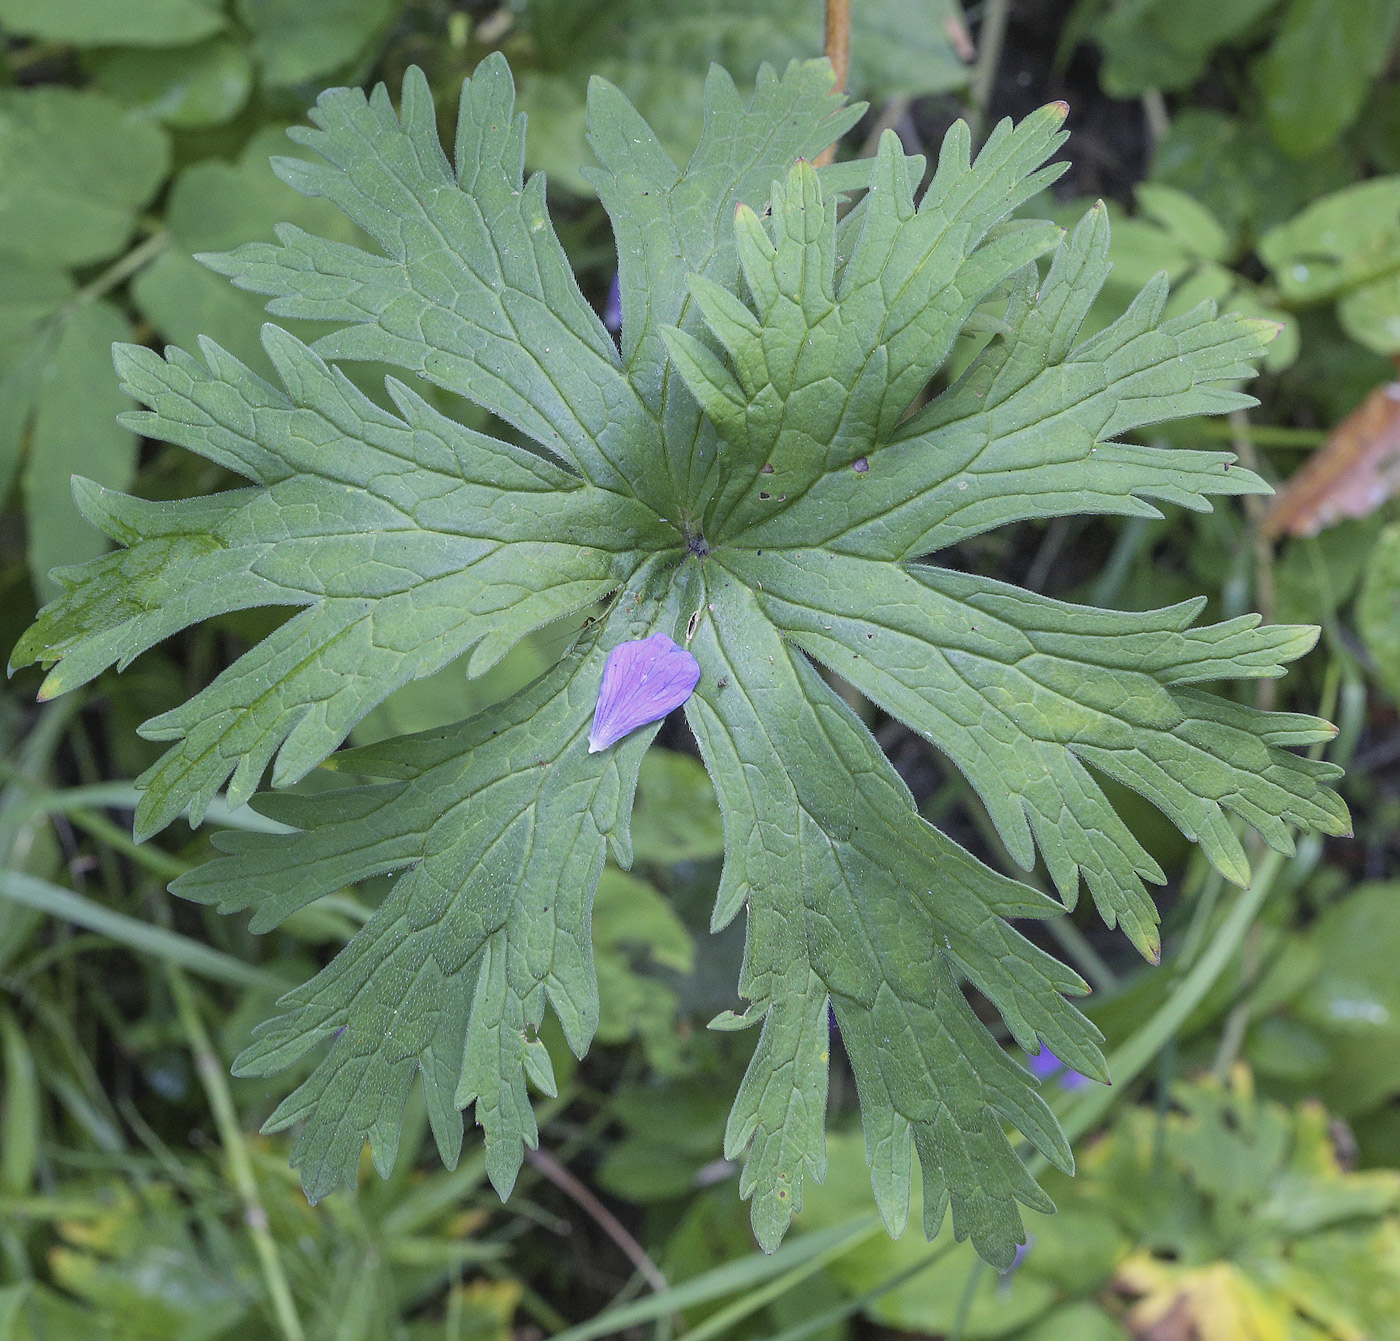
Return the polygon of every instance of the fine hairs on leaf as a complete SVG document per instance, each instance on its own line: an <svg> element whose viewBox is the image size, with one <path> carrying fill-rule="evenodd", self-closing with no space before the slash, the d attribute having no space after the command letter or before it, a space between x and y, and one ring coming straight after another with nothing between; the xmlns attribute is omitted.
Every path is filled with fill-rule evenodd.
<svg viewBox="0 0 1400 1341"><path fill-rule="evenodd" d="M680 168L617 88L595 79L588 98L589 176L614 224L621 288L620 350L582 296L546 212L543 179L523 180L523 127L506 61L491 56L463 88L451 161L426 79L410 70L397 111L386 89L328 91L294 138L316 157L277 160L284 180L335 205L374 242L369 251L283 226L277 239L203 259L283 316L330 323L312 346L269 324L262 339L281 385L265 382L221 349L117 349L122 388L146 407L124 422L246 477L247 487L178 502L149 502L79 481L79 507L118 547L57 577L62 587L14 653L50 667L44 697L74 688L200 620L254 606L289 607L288 620L189 700L141 728L170 749L140 780L139 835L202 813L222 788L233 806L329 763L353 783L254 798L290 832L221 834L223 856L175 882L182 896L250 914L256 933L349 883L392 872L391 892L333 963L286 997L235 1065L241 1076L270 1076L318 1050L319 1061L267 1124L300 1127L292 1157L313 1200L354 1181L365 1142L382 1173L395 1163L405 1098L417 1080L443 1161L458 1159L468 1106L483 1129L488 1173L503 1197L538 1135L529 1092L555 1088L539 1028L548 1007L581 1057L599 1024L590 909L606 856L630 865L629 820L640 761L664 711L700 677L684 708L724 815L725 862L712 925L747 916L743 1013L713 1023L761 1029L725 1135L762 1247L774 1248L824 1167L828 1060L837 1033L857 1080L874 1195L892 1233L904 1229L917 1158L930 1237L946 1216L989 1262L1006 1267L1025 1236L1018 1207L1052 1208L1014 1150L1015 1133L1065 1171L1072 1153L1034 1078L1002 1047L964 994L974 988L1018 1046L1105 1081L1100 1035L1070 1001L1086 984L1012 925L1073 909L1082 889L1148 958L1160 952L1150 886L1164 875L1104 795L1102 776L1140 791L1233 882L1250 878L1238 820L1287 853L1295 830L1348 831L1333 767L1291 750L1335 734L1315 717L1260 711L1200 686L1281 674L1317 634L1248 617L1199 626L1203 600L1139 614L1079 607L938 564L937 552L998 525L1083 512L1145 518L1267 488L1224 453L1142 446L1124 439L1153 422L1236 409L1273 328L1205 306L1166 320L1160 278L1092 339L1078 333L1107 276L1108 219L1097 207L1069 233L1014 213L1061 172L1062 103L997 127L975 158L966 126L953 126L931 175L887 133L874 159L815 169L809 161L855 122L823 60L762 71L749 98L713 68L698 148ZM494 709L443 729L340 751L349 730L396 688L459 659L477 676L545 623L587 613L574 645L548 673ZM988 868L930 825L823 667L938 746L981 798L1015 863L1044 862L1058 900ZM656 706L601 714L621 726L589 738L609 655L643 639L685 671ZM507 427L496 437L453 421L407 384L415 379L469 399ZM965 372L924 400L966 327L993 332ZM361 359L392 366L384 409L336 365Z"/></svg>

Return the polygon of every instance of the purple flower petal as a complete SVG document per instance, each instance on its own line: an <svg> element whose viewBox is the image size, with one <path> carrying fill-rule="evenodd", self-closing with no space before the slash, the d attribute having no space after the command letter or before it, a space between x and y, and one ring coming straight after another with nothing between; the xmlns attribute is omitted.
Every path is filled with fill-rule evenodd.
<svg viewBox="0 0 1400 1341"><path fill-rule="evenodd" d="M610 652L604 669L589 742L589 753L601 751L642 725L658 721L689 698L702 674L697 660L665 634L658 633L644 639L621 643Z"/></svg>
<svg viewBox="0 0 1400 1341"><path fill-rule="evenodd" d="M1015 1250L1014 1261L1001 1274L1001 1278L997 1286L998 1297L1004 1297L1010 1293L1012 1278L1018 1270L1034 1243L1034 1236L1028 1236L1026 1243L1018 1245Z"/></svg>
<svg viewBox="0 0 1400 1341"><path fill-rule="evenodd" d="M1089 1079L1078 1072L1069 1068L1047 1048L1043 1046L1038 1055L1028 1057L1028 1066L1032 1073L1042 1081L1056 1076L1059 1087L1066 1090L1076 1090L1089 1085Z"/></svg>
<svg viewBox="0 0 1400 1341"><path fill-rule="evenodd" d="M622 323L622 314L620 288L620 275L615 275L609 289L604 308L602 318L603 324L608 331L615 335L620 331Z"/></svg>

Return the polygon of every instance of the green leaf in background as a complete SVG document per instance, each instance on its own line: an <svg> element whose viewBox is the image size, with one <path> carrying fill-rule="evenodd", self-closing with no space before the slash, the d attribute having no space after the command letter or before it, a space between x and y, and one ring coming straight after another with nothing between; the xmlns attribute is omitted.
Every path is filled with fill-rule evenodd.
<svg viewBox="0 0 1400 1341"><path fill-rule="evenodd" d="M698 1187L700 1170L715 1163L716 1152L722 1147L724 1127L731 1103L727 1095L717 1092L714 1076L703 1074L659 1084L650 1078L618 1087L611 1110L624 1132L606 1154L598 1170L599 1183L611 1193L644 1205L679 1198ZM742 1208L738 1217L743 1241L750 1239ZM861 1209L870 1209L868 1175L863 1182L866 1200Z"/></svg>
<svg viewBox="0 0 1400 1341"><path fill-rule="evenodd" d="M1337 315L1343 330L1357 343L1377 353L1393 355L1400 353L1400 267L1378 279L1359 286L1341 297L1337 306Z"/></svg>
<svg viewBox="0 0 1400 1341"><path fill-rule="evenodd" d="M1278 0L1123 0L1111 6L1093 28L1094 38L1105 55L1100 77L1103 89L1115 98L1134 98L1151 89L1174 90L1188 87L1203 74L1213 49L1245 34Z"/></svg>
<svg viewBox="0 0 1400 1341"><path fill-rule="evenodd" d="M1109 1282L1121 1248L1121 1235L1103 1212L1075 1207L1050 1216L1029 1215L1027 1246L1013 1270L1003 1276L982 1269L969 1244L954 1244L947 1228L930 1244L909 1236L895 1243L871 1239L836 1260L828 1271L852 1297L878 1290L878 1296L863 1311L873 1322L904 1332L941 1337L960 1329L964 1337L987 1339L1023 1334L1022 1329L1066 1296L1090 1296ZM844 1222L870 1209L869 1179L859 1138L836 1133L828 1140L828 1175L825 1185L813 1189L797 1225L807 1232ZM1083 1341L1097 1332L1059 1334L1057 1341ZM888 1287L902 1272L915 1272L907 1282ZM931 1258L931 1264L916 1271L921 1261Z"/></svg>
<svg viewBox="0 0 1400 1341"><path fill-rule="evenodd" d="M1314 302L1330 298L1400 267L1400 176L1373 179L1327 195L1260 238L1259 254L1271 271L1284 296L1297 303Z"/></svg>
<svg viewBox="0 0 1400 1341"><path fill-rule="evenodd" d="M47 576L51 568L95 557L107 548L102 538L85 525L73 500L72 479L78 474L105 488L121 489L130 485L136 464L137 438L117 420L133 404L111 378L112 345L131 338L128 319L114 305L102 300L80 303L63 322L51 355L41 368L27 460L23 476L30 568L42 595L51 596L61 588Z"/></svg>
<svg viewBox="0 0 1400 1341"><path fill-rule="evenodd" d="M1287 222L1272 229L1260 239L1258 250L1285 299L1300 304L1338 298L1338 317L1352 338L1379 353L1400 353L1400 177L1391 176L1359 183L1320 199Z"/></svg>
<svg viewBox="0 0 1400 1341"><path fill-rule="evenodd" d="M248 1299L233 1273L209 1261L173 1190L169 1186L144 1184L139 1191L106 1187L107 1208L99 1218L72 1218L62 1223L62 1242L52 1249L50 1260L56 1282L70 1295L87 1303L97 1314L119 1319L128 1337L207 1341L228 1336L248 1319ZM44 1329L36 1337L55 1334Z"/></svg>
<svg viewBox="0 0 1400 1341"><path fill-rule="evenodd" d="M272 125L254 135L235 164L206 159L188 167L176 177L167 202L166 223L173 244L137 276L132 285L132 297L138 309L170 343L193 348L201 335L216 331L218 342L238 359L267 374L271 368L261 344L261 330L266 318L261 301L234 288L195 259L195 253L220 251L257 237L270 237L276 224L284 221L345 243L363 242L363 234L327 201L299 195L277 178L268 163L269 156L287 152L285 129ZM314 327L291 325L296 332L310 334Z"/></svg>
<svg viewBox="0 0 1400 1341"><path fill-rule="evenodd" d="M236 13L252 33L262 78L272 86L298 85L329 73L359 57L395 17L404 0L318 0L310 6L303 0L237 0Z"/></svg>
<svg viewBox="0 0 1400 1341"><path fill-rule="evenodd" d="M0 366L10 364L33 337L35 330L56 313L73 294L73 286L67 274L60 269L6 256L0 268Z"/></svg>
<svg viewBox="0 0 1400 1341"><path fill-rule="evenodd" d="M0 28L12 35L85 47L128 46L159 47L190 43L206 37L224 27L220 0L0 0Z"/></svg>
<svg viewBox="0 0 1400 1341"><path fill-rule="evenodd" d="M1203 205L1224 225L1235 247L1252 244L1260 232L1283 222L1317 198L1354 180L1356 166L1342 146L1335 146L1300 162L1285 155L1262 124L1211 109L1188 105L1173 117L1167 133L1153 148L1151 180L1179 188Z"/></svg>
<svg viewBox="0 0 1400 1341"><path fill-rule="evenodd" d="M138 210L149 201L169 171L169 140L162 129L104 94L53 87L0 91L0 249L57 267L87 264L114 256L132 236Z"/></svg>
<svg viewBox="0 0 1400 1341"><path fill-rule="evenodd" d="M1017 1341L1132 1341L1131 1334L1111 1315L1095 1304L1082 1302L1066 1305L1052 1311L1022 1334Z"/></svg>
<svg viewBox="0 0 1400 1341"><path fill-rule="evenodd" d="M703 766L694 757L671 750L653 749L645 757L641 767L631 832L634 850L640 860L664 864L718 857L723 853L723 829L712 783Z"/></svg>
<svg viewBox="0 0 1400 1341"><path fill-rule="evenodd" d="M1262 357L1269 372L1289 367L1299 354L1299 329L1295 317L1267 301L1268 296L1227 265L1236 252L1230 236L1211 210L1183 190L1158 182L1147 182L1136 188L1137 214L1131 217L1115 206L1107 206L1112 225L1108 254L1112 267L1101 295L1085 320L1086 335L1106 327L1145 285L1164 272L1174 288L1162 312L1168 317L1180 317L1203 302L1215 302L1224 312L1278 324L1278 331ZM1055 216L1066 222L1077 220L1090 202L1076 201L1054 207Z"/></svg>
<svg viewBox="0 0 1400 1341"><path fill-rule="evenodd" d="M1400 886L1389 882L1366 882L1326 911L1309 936L1318 960L1317 975L1294 1002L1289 1014L1327 1047L1329 1061L1323 1074L1313 1077L1309 1087L1346 1117L1373 1109L1400 1093L1400 988L1393 968L1400 953Z"/></svg>
<svg viewBox="0 0 1400 1341"><path fill-rule="evenodd" d="M91 62L96 85L124 103L176 129L194 129L224 124L244 108L252 91L254 79L253 66L245 42L222 36L194 45L160 50L119 49L98 54Z"/></svg>
<svg viewBox="0 0 1400 1341"><path fill-rule="evenodd" d="M1400 704L1400 525L1389 525L1380 535L1367 561L1366 572L1356 609L1357 627L1372 659L1376 676L1395 702Z"/></svg>
<svg viewBox="0 0 1400 1341"><path fill-rule="evenodd" d="M1187 194L1158 183L1146 183L1137 188L1135 193L1140 212L1154 223L1190 256L1201 261L1220 262L1229 260L1230 238L1210 210ZM1145 274L1139 282L1146 283L1151 276Z"/></svg>
<svg viewBox="0 0 1400 1341"><path fill-rule="evenodd" d="M592 189L579 167L589 161L585 145L585 99L590 71L617 85L647 121L675 162L688 159L700 123L708 68L712 62L723 66L741 83L753 81L763 61L777 68L822 49L821 5L802 0L658 0L605 0L584 6L572 0L529 0L523 19L541 56L540 67L520 73L520 104L529 115L528 157L530 165L547 171L552 183L584 194ZM956 89L968 82L969 69L957 52L967 42L958 0L923 0L913 9L903 0L864 0L852 8L851 88L853 95L880 99Z"/></svg>
<svg viewBox="0 0 1400 1341"><path fill-rule="evenodd" d="M684 974L694 967L694 944L685 927L665 897L651 883L611 866L605 868L595 893L592 924L599 998L598 1042L617 1045L635 1036L641 1041L648 1062L661 1075L676 1071L682 1046L677 1026L678 997L674 989L647 968L653 966Z"/></svg>
<svg viewBox="0 0 1400 1341"><path fill-rule="evenodd" d="M1374 80L1388 63L1400 20L1400 0L1288 0L1277 35L1253 72L1261 92L1266 121L1277 142L1289 153L1301 158L1330 147L1358 116Z"/></svg>
<svg viewBox="0 0 1400 1341"><path fill-rule="evenodd" d="M50 320L73 295L74 287L66 272L15 258L0 259L0 502L8 496L20 464L36 397L57 336L57 326Z"/></svg>
<svg viewBox="0 0 1400 1341"><path fill-rule="evenodd" d="M1248 1069L1237 1064L1224 1084L1213 1077L1173 1087L1174 1110L1164 1116L1142 1106L1125 1111L1109 1135L1089 1151L1072 1199L1096 1206L1122 1223L1140 1246L1116 1269L1116 1288L1139 1298L1127 1317L1135 1335L1143 1335L1170 1313L1204 1341L1234 1341L1241 1337L1314 1337L1331 1341L1388 1335L1400 1304L1400 1278L1396 1254L1400 1244L1400 1175L1393 1170L1354 1172L1341 1167L1329 1114L1315 1099L1292 1109L1256 1097Z"/></svg>

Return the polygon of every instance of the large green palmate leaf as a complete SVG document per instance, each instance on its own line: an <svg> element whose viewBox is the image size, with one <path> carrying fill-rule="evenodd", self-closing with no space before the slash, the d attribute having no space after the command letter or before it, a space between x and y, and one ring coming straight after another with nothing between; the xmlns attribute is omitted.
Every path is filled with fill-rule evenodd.
<svg viewBox="0 0 1400 1341"><path fill-rule="evenodd" d="M236 1066L266 1076L330 1045L269 1126L303 1125L292 1155L313 1198L353 1181L365 1141L381 1171L393 1164L408 1087L420 1077L441 1155L455 1162L472 1104L494 1184L505 1195L537 1131L528 1092L555 1084L537 1029L549 1008L581 1056L600 1020L588 914L606 855L629 864L628 817L650 726L595 754L586 741L606 657L622 643L664 632L696 657L702 676L685 709L724 814L725 865L713 923L749 919L741 992L752 1005L714 1027L762 1029L726 1134L762 1245L776 1245L823 1166L828 1064L837 1034L857 1079L875 1195L892 1231L904 1227L917 1157L928 1233L944 1220L1002 1266L1024 1237L1017 1205L1050 1208L1012 1148L1010 1128L1065 1170L1072 1155L1049 1109L964 995L974 988L1019 1045L1105 1079L1098 1034L1069 1001L1085 984L1011 925L1058 914L1060 903L977 862L927 822L871 736L813 663L823 663L938 746L983 798L1015 861L1044 860L1065 905L1086 885L1104 915L1155 954L1156 916L1144 884L1163 878L1100 789L1102 775L1138 788L1236 882L1250 877L1233 818L1286 852L1293 828L1346 831L1331 768L1288 751L1333 733L1315 718L1253 710L1199 685L1278 673L1316 634L1246 618L1198 629L1198 602L1137 615L1084 609L924 562L930 553L1001 523L1080 512L1157 516L1152 499L1197 508L1266 486L1223 454L1138 446L1118 439L1150 422L1235 408L1271 328L1204 308L1164 320L1165 285L1151 282L1118 321L1084 342L1077 334L1106 277L1107 218L1093 210L1072 234L1008 216L1055 175L1063 105L997 128L974 161L965 127L951 131L925 194L914 197L924 167L886 137L875 160L814 170L806 162L853 123L824 61L762 71L750 101L713 70L700 146L681 169L618 90L596 80L590 93L591 176L618 238L624 328L618 349L580 294L546 214L542 179L523 180L523 128L504 61L492 57L463 88L454 164L441 151L427 82L410 73L397 114L385 90L327 92L298 140L320 158L279 160L283 179L338 206L379 251L292 229L209 261L281 316L335 323L311 348L272 325L262 337L280 388L206 341L200 357L125 347L118 360L125 389L149 408L126 422L244 475L247 489L158 504L82 484L79 505L122 549L58 576L64 587L15 652L52 666L44 694L71 689L202 618L262 604L298 611L188 702L142 728L172 748L141 780L140 833L201 813L219 788L245 802L271 763L273 786L292 784L323 761L368 782L256 800L291 833L224 835L225 856L176 883L183 895L251 915L256 932L351 881L397 873L385 902L339 957L285 1001ZM457 726L332 754L355 725L394 689L460 658L479 675L540 626L568 615L585 620L571 652L526 690ZM468 398L512 427L527 447L464 428L390 378L390 412L366 398L334 364L375 359ZM993 336L961 379L908 415L970 319Z"/></svg>

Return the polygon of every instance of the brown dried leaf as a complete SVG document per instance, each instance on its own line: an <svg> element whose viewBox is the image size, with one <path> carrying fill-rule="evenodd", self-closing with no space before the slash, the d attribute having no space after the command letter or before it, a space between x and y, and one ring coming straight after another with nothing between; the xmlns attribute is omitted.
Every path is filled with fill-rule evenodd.
<svg viewBox="0 0 1400 1341"><path fill-rule="evenodd" d="M1363 403L1336 427L1324 445L1315 452L1278 493L1261 523L1265 535L1311 536L1339 521L1367 517L1400 488L1400 382L1393 382L1374 389Z"/></svg>

